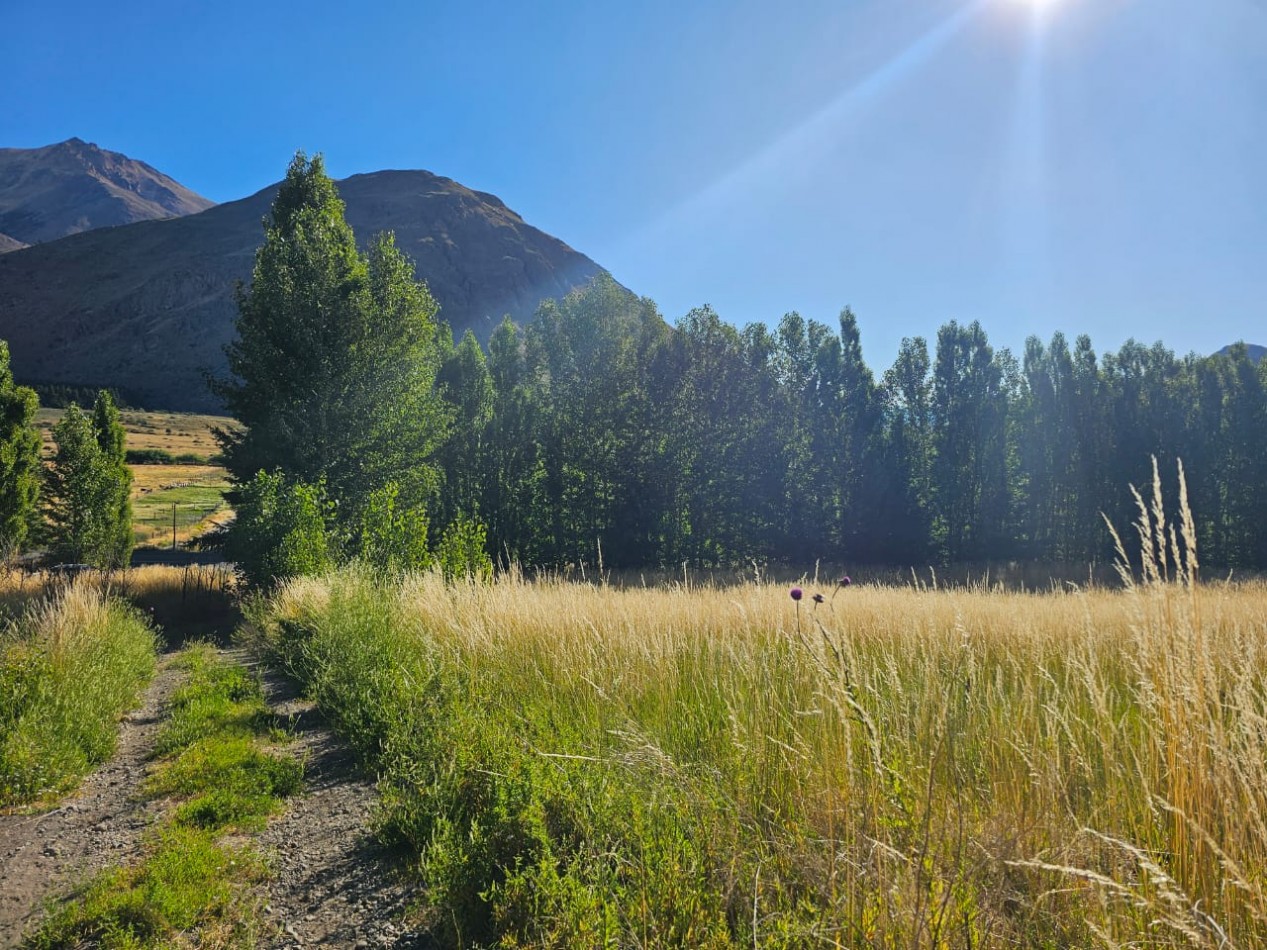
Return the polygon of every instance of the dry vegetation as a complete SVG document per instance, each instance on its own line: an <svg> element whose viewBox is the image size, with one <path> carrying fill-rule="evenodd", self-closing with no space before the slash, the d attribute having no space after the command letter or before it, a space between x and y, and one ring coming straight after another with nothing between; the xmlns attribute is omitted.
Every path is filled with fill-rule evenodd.
<svg viewBox="0 0 1267 950"><path fill-rule="evenodd" d="M435 575L389 584L355 573L291 583L259 622L268 640L382 776L385 832L416 849L441 936L458 945L838 946L1262 946L1267 925L1267 585L1193 583L1182 534L1157 532L1159 509L1142 521L1146 577L1125 591L1100 589L1034 594L853 586L795 606L784 586L634 589L506 577L491 585L447 585Z"/></svg>

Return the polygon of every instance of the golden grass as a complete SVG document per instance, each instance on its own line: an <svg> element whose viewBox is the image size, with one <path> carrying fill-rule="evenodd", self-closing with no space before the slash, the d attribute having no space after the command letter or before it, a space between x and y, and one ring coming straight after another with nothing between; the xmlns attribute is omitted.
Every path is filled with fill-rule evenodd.
<svg viewBox="0 0 1267 950"><path fill-rule="evenodd" d="M500 758L467 762L465 775L511 777L553 764L575 789L587 774L613 769L635 793L625 811L645 801L686 801L693 849L713 855L691 887L715 887L732 936L752 946L791 932L801 942L862 946L1267 946L1267 584L1199 584L1189 517L1170 530L1158 499L1140 509L1145 576L1122 590L1071 590L1041 594L855 586L795 605L782 584L632 589L505 576L492 584L449 584L432 574L380 589L358 575L293 581L273 602L279 630L354 631L329 656L358 657L375 598L391 602L382 652L411 672L437 663L456 672L447 716L472 722L468 736L505 736ZM663 835L631 843L610 819L597 829L626 881L662 880L663 868L641 865ZM399 711L376 712L402 749L413 704L407 689ZM660 934L668 904L656 914L630 907L626 933ZM392 792L399 807L425 811L436 794L408 781ZM336 665L323 670L333 696L357 696ZM437 763L387 764L405 775L428 775ZM549 899L537 892L537 921L549 919ZM556 791L542 792L545 814L557 812Z"/></svg>

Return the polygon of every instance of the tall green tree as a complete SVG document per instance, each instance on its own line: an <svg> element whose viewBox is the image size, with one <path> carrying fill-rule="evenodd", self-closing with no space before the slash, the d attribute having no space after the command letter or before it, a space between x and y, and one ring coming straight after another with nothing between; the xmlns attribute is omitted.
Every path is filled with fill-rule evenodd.
<svg viewBox="0 0 1267 950"><path fill-rule="evenodd" d="M8 344L0 340L0 557L16 553L25 541L37 507L41 474L40 453L41 441L34 421L39 402L33 389L15 384L10 366Z"/></svg>
<svg viewBox="0 0 1267 950"><path fill-rule="evenodd" d="M246 485L259 471L278 472L293 484L324 484L340 525L353 534L368 499L393 484L400 508L423 506L434 500L441 480L432 458L448 431L447 411L434 386L440 362L435 302L389 234L378 236L364 255L358 252L342 203L319 155L309 161L301 151L292 161L265 225L265 240L257 254L250 288L239 292L238 338L226 348L231 378L212 383L241 427L216 433L235 484Z"/></svg>
<svg viewBox="0 0 1267 950"><path fill-rule="evenodd" d="M108 393L101 392L90 416L73 403L53 429L54 455L45 475L45 502L53 557L63 562L86 563L102 569L124 567L128 562L133 544L130 497L132 475L124 460L123 433L118 411Z"/></svg>

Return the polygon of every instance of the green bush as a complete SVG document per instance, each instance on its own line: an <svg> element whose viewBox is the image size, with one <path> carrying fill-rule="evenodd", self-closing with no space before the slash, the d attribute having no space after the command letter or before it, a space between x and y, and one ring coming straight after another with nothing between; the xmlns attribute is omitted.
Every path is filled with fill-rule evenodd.
<svg viewBox="0 0 1267 950"><path fill-rule="evenodd" d="M460 514L445 530L436 551L436 561L446 577L451 580L470 578L486 580L492 576L492 562L487 550L487 533L485 525L476 519Z"/></svg>
<svg viewBox="0 0 1267 950"><path fill-rule="evenodd" d="M156 635L139 613L80 584L26 613L0 655L0 806L33 800L43 795L63 791L113 752L118 718L134 704L156 668Z"/></svg>
<svg viewBox="0 0 1267 950"><path fill-rule="evenodd" d="M166 450L157 448L148 448L144 449L126 449L125 462L131 465L169 465L174 463L173 454Z"/></svg>
<svg viewBox="0 0 1267 950"><path fill-rule="evenodd" d="M404 508L399 505L399 489L393 483L371 493L362 512L357 549L358 555L366 564L391 572L426 569L433 561L427 547L428 519L425 510Z"/></svg>
<svg viewBox="0 0 1267 950"><path fill-rule="evenodd" d="M237 504L237 516L227 532L226 553L250 583L258 587L268 587L285 578L322 573L335 564L335 552L328 526L330 507L321 484L313 485L290 481L283 474L259 472L241 491Z"/></svg>

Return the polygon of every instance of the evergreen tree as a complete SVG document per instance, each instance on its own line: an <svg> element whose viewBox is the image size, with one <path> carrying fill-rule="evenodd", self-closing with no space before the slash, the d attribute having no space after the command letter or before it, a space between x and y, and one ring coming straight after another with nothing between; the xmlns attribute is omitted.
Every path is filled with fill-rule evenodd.
<svg viewBox="0 0 1267 950"><path fill-rule="evenodd" d="M289 482L324 485L345 531L354 532L367 499L391 483L402 508L425 506L438 492L439 475L431 459L447 433L447 416L434 385L439 363L435 302L388 234L374 240L367 255L359 254L340 199L319 155L310 161L300 152L290 165L265 227L265 241L257 253L251 287L239 293L238 338L226 348L232 378L212 383L241 427L216 433L235 484L246 485L259 471L280 472Z"/></svg>
<svg viewBox="0 0 1267 950"><path fill-rule="evenodd" d="M40 454L41 442L35 423L38 402L35 392L30 388L16 385L10 368L8 344L0 340L0 556L9 556L16 553L25 541L37 507L41 473Z"/></svg>

